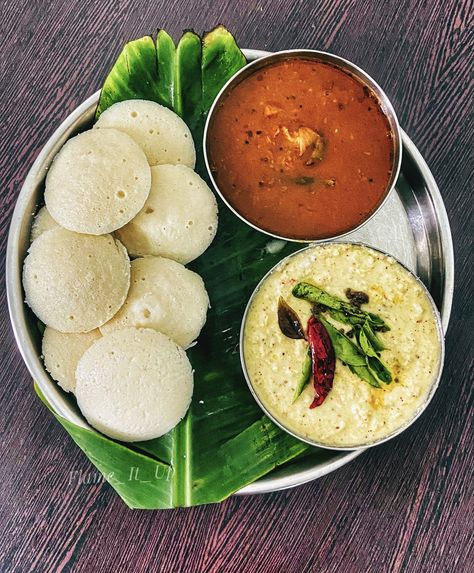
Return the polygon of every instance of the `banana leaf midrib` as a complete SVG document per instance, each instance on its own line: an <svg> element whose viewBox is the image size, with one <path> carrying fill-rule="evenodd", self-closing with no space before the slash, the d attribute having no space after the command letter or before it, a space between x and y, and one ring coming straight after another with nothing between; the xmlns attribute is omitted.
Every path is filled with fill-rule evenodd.
<svg viewBox="0 0 474 573"><path fill-rule="evenodd" d="M191 416L187 415L184 421L179 424L176 428L175 437L173 441L173 456L172 461L173 471L172 476L173 484L172 488L173 496L173 506L192 506L192 498L191 494L192 490L192 449L190 446L192 437L190 424L191 420Z"/></svg>

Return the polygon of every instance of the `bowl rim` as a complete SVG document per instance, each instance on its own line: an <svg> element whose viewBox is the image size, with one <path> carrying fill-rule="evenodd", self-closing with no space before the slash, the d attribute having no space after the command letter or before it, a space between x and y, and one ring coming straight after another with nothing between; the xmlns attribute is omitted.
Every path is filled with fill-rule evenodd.
<svg viewBox="0 0 474 573"><path fill-rule="evenodd" d="M427 408L438 388L442 375L445 357L445 338L440 313L427 287L418 276L394 256L382 250L360 241L329 240L324 242L312 243L288 255L275 264L263 277L252 292L247 304L242 318L239 339L239 353L242 370L250 391L263 412L278 426L293 437L314 447L335 451L353 451L360 452L391 440L409 428L421 415ZM256 391L247 369L244 353L244 334L249 311L257 294L264 283L279 267L283 266L292 258L308 250L328 245L335 245L358 246L385 256L396 262L411 276L422 289L430 304L434 317L438 336L440 353L436 371L423 402L417 409L409 420L389 434L377 440L357 445L345 446L328 445L302 436L285 426L263 403Z"/></svg>
<svg viewBox="0 0 474 573"><path fill-rule="evenodd" d="M402 143L401 127L392 104L385 92L375 80L364 69L347 59L327 51L300 48L273 52L269 53L250 62L231 76L218 93L213 102L206 119L203 135L203 155L208 175L217 194L224 203L235 215L252 228L273 238L296 243L306 244L321 243L342 238L358 230L368 223L384 206L388 198L394 190L401 170L403 142ZM316 239L303 239L279 235L260 227L243 216L240 212L236 210L220 189L212 173L208 151L208 142L212 119L220 102L233 87L241 82L258 70L279 61L291 59L306 59L304 57L332 63L344 71L348 72L373 91L377 99L378 104L389 122L394 144L392 168L391 175L381 200L374 210L356 226L339 234L328 237Z"/></svg>

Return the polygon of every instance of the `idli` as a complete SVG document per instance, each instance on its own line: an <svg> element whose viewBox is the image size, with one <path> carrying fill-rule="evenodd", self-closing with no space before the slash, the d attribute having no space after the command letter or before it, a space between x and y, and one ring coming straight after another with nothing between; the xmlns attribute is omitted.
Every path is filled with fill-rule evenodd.
<svg viewBox="0 0 474 573"><path fill-rule="evenodd" d="M27 303L42 322L51 327L62 332L88 332L100 326L114 316L125 300L130 285L130 262L126 251L122 244L110 235L97 236L74 233L59 226L53 229L45 232L30 245L23 269L23 283Z"/></svg>
<svg viewBox="0 0 474 573"><path fill-rule="evenodd" d="M84 354L79 361L76 371L76 395L79 407L90 424L102 433L119 440L133 442L156 438L168 432L184 417L191 401L193 386L193 374L191 365L184 350L164 334L148 329L127 328L115 331L96 341Z"/></svg>
<svg viewBox="0 0 474 573"><path fill-rule="evenodd" d="M112 128L122 131L131 137L143 150L151 166L162 164L182 164L194 169L196 158L195 149L191 133L185 122L173 111L154 102L145 100L129 100L116 103L104 111L100 116L94 127L99 128Z"/></svg>
<svg viewBox="0 0 474 573"><path fill-rule="evenodd" d="M74 393L76 384L75 373L78 361L84 353L95 341L101 337L100 331L97 329L87 333L63 333L47 326L44 332L42 344L42 351L44 363L47 370L51 375L65 391Z"/></svg>
<svg viewBox="0 0 474 573"><path fill-rule="evenodd" d="M44 205L38 212L34 218L31 229L30 238L30 242L32 242L37 238L44 232L49 230L59 225L51 216L49 212Z"/></svg>
<svg viewBox="0 0 474 573"><path fill-rule="evenodd" d="M182 265L172 260L160 257L136 258L131 264L131 284L125 303L114 317L100 328L102 333L106 334L116 329L133 326L138 327L151 328L167 335L185 349L197 338L206 320L209 298L202 279L199 275L187 269Z"/></svg>
<svg viewBox="0 0 474 573"><path fill-rule="evenodd" d="M217 203L214 195L205 182L191 169L182 165L159 165L151 168L152 174L152 182L150 194L142 210L132 221L116 232L117 237L123 242L131 255L138 256L154 255L170 258L184 264L188 263L203 253L211 243L216 233L218 220Z"/></svg>
<svg viewBox="0 0 474 573"><path fill-rule="evenodd" d="M46 179L45 190L45 203L52 217L63 227L75 232L99 235L111 232L129 222L142 208L149 193L151 180L150 169L145 155L139 146L125 133L112 129L85 131L66 142L55 158Z"/></svg>

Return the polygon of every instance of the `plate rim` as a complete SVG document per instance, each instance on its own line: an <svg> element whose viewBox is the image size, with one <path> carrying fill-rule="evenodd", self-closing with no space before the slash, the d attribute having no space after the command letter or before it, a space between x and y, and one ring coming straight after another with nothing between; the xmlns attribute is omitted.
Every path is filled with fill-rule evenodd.
<svg viewBox="0 0 474 573"><path fill-rule="evenodd" d="M24 314L19 317L15 310L24 304L21 289L15 288L19 273L19 238L21 217L25 210L30 187L34 185L40 174L40 170L56 146L59 138L72 129L81 116L99 100L100 89L86 99L69 114L48 139L28 171L16 201L11 220L7 243L5 272L7 291L7 298L10 320L16 341L24 362L33 378L56 413L76 424L85 428L89 427L70 406L67 400L61 399L59 389L55 389L45 379L45 374L36 351L30 340ZM420 171L434 205L440 231L441 249L445 259L444 287L443 298L440 311L444 333L447 331L452 307L454 286L454 257L452 237L448 216L439 188L426 162L414 143L402 128L401 132L403 147L407 149ZM309 482L333 472L358 457L364 450L340 452L333 458L315 466L287 475L272 477L271 472L239 490L233 495L252 495L272 492L292 488ZM248 61L272 54L268 51L249 49L242 49Z"/></svg>

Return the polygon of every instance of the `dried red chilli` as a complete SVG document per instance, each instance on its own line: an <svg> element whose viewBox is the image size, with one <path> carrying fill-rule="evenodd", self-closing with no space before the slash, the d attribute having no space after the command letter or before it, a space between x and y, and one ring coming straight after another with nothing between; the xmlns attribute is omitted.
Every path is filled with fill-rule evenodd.
<svg viewBox="0 0 474 573"><path fill-rule="evenodd" d="M316 317L312 316L308 321L307 336L311 351L315 394L313 401L310 406L311 409L321 405L332 388L334 377L336 360L334 349L327 331L324 326Z"/></svg>

